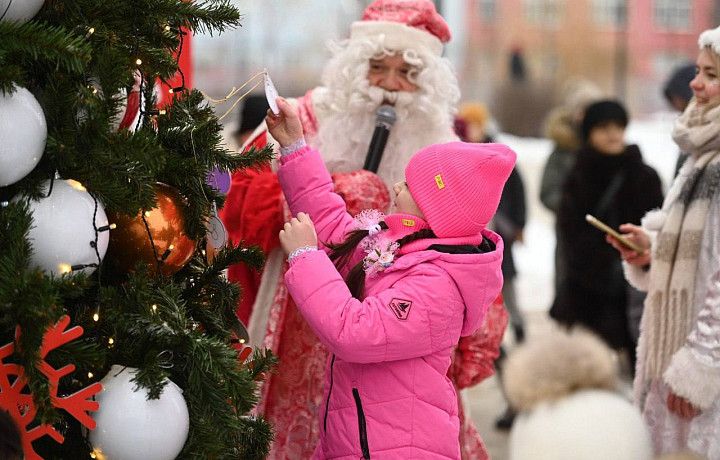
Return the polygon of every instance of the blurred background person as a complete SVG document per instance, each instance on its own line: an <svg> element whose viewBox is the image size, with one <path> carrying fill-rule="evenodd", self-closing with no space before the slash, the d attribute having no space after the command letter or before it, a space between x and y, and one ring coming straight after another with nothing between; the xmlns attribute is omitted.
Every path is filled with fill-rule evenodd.
<svg viewBox="0 0 720 460"><path fill-rule="evenodd" d="M558 217L558 244L562 245L567 272L550 311L551 317L565 326L583 325L602 337L611 348L624 351L630 364L630 369L634 369L635 357L635 343L630 332L628 313L628 284L624 277L619 254L606 244L604 234L586 221L584 216L591 214L614 229L624 222L639 223L646 212L659 206L663 199L661 183L657 173L643 162L639 148L635 145L627 145L625 141L625 129L628 123L628 113L618 101L604 100L593 104L587 108L581 127L584 144L576 153L576 161L565 182Z"/></svg>
<svg viewBox="0 0 720 460"><path fill-rule="evenodd" d="M547 89L552 87L550 83L534 75L527 63L526 51L517 43L510 50L506 58L507 66L504 78L496 85L492 95L493 111L504 132L519 136L538 136L541 128L539 121L545 116L552 106L553 91Z"/></svg>
<svg viewBox="0 0 720 460"><path fill-rule="evenodd" d="M270 107L264 94L253 94L246 97L244 103L243 107L239 114L238 127L233 134L238 148L245 145L248 140L255 129L264 122L267 111Z"/></svg>
<svg viewBox="0 0 720 460"><path fill-rule="evenodd" d="M569 173L576 161L576 153L583 143L580 127L587 106L603 98L603 91L592 81L580 78L575 78L566 82L563 89L563 103L551 111L545 121L545 136L553 142L553 149L548 158L543 169L539 197L542 204L555 215L555 221L556 241L554 263L555 271L554 275L555 293L557 293L565 277L566 269L564 265L565 257L562 252L563 249L557 236L557 216L563 191L563 186Z"/></svg>
<svg viewBox="0 0 720 460"><path fill-rule="evenodd" d="M695 64L688 64L674 70L663 87L663 93L669 105L675 110L680 113L684 112L688 105L692 97L692 91L690 87L690 83L695 76L696 68ZM676 177L682 165L688 157L688 153L679 152L674 175Z"/></svg>

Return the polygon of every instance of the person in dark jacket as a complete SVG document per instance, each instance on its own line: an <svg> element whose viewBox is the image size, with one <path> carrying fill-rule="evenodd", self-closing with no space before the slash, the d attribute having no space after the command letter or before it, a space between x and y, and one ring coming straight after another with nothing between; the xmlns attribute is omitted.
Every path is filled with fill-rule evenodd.
<svg viewBox="0 0 720 460"><path fill-rule="evenodd" d="M690 83L696 75L696 66L693 62L675 70L670 76L663 89L663 93L666 99L671 106L680 113L684 112L686 108L693 96L692 91L690 87ZM678 158L676 164L674 178L689 155L683 152L679 152Z"/></svg>
<svg viewBox="0 0 720 460"><path fill-rule="evenodd" d="M663 198L661 182L655 170L643 162L639 148L635 145L626 145L623 135L629 119L622 104L606 99L588 107L581 126L584 145L577 153L577 160L565 183L558 216L558 244L562 244L567 270L566 277L557 294L550 313L553 318L567 326L580 324L595 332L616 350L626 350L633 370L635 359L635 341L631 333L628 318L628 284L624 278L621 260L616 250L608 250L604 233L587 223L584 216L591 214L615 229L624 222L639 223L646 212L661 205Z"/></svg>

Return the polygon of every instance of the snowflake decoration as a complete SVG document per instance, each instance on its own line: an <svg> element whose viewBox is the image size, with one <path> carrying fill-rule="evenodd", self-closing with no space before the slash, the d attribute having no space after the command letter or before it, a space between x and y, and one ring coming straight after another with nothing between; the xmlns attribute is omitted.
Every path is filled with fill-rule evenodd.
<svg viewBox="0 0 720 460"><path fill-rule="evenodd" d="M28 429L32 423L37 411L31 395L23 391L27 384L24 367L16 364L3 363L3 360L13 354L20 335L20 328L17 327L15 341L0 347L0 406L9 412L23 433L23 447L26 460L43 460L32 448L32 442L46 435L50 436L58 443L64 443L64 437L51 425L41 425ZM64 397L58 397L57 392L60 379L75 371L75 366L70 364L58 369L53 368L44 360L49 352L83 335L83 327L77 326L65 331L70 322L69 316L63 316L55 325L50 327L44 337L40 353L41 361L39 367L41 371L49 380L52 403L54 407L65 410L87 428L94 429L97 423L85 412L98 410L99 406L97 402L88 400L102 390L101 383L95 383L71 395Z"/></svg>

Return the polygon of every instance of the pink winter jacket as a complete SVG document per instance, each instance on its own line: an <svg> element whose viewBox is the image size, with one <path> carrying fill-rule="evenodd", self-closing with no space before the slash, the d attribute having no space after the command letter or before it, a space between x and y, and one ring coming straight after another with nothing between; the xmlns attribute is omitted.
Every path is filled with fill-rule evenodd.
<svg viewBox="0 0 720 460"><path fill-rule="evenodd" d="M483 236L495 246L491 252L471 254L453 254L425 249L432 244L452 245L468 241L429 239L416 241L402 248L393 265L374 277L366 279L364 300L360 301L352 297L341 275L324 251L308 252L294 258L285 276L288 290L310 327L332 354L328 364L325 386L325 404L320 413L321 437L313 459L460 459L458 406L455 391L446 374L451 361L451 354L460 337L472 334L479 328L489 306L499 293L502 285L501 265L503 246L501 237L486 229L482 235L472 238L474 245L480 244ZM354 226L341 198L333 192L332 181L318 152L307 146L281 159L278 176L292 213L305 212L314 221L320 242L341 242ZM348 266L360 261L365 255L359 248Z"/></svg>

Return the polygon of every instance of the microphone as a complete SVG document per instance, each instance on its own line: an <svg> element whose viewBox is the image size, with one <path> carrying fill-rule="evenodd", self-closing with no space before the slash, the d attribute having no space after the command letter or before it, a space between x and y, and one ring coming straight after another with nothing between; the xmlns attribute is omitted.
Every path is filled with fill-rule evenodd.
<svg viewBox="0 0 720 460"><path fill-rule="evenodd" d="M376 118L375 129L371 140L363 169L376 173L378 169L389 135L390 129L395 122L397 117L394 107L383 103L378 109L376 113Z"/></svg>

